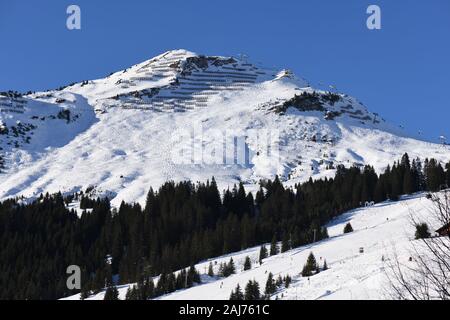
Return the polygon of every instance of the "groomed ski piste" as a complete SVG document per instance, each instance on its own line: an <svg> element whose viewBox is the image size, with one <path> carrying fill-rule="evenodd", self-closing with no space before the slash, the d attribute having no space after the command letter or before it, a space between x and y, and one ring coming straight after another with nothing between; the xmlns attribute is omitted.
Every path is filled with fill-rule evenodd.
<svg viewBox="0 0 450 320"><path fill-rule="evenodd" d="M227 300L238 283L243 289L249 280L257 280L263 293L269 271L273 274L275 279L279 276L291 275L293 281L288 289L281 287L270 299L295 300L317 300L326 299L339 300L343 299L364 300L392 299L390 285L387 275L389 271L388 264L396 256L402 266L415 263L409 259L414 257L413 247L419 240L414 240L415 229L412 218L427 222L431 221L430 212L432 202L424 192L410 196L404 196L397 202L388 201L368 207L359 208L343 214L328 224L329 238L309 245L304 246L264 259L260 266L258 260L260 247L253 248L201 262L195 266L201 274L202 283L191 288L177 291L157 298L172 300ZM326 258L328 269L308 278L301 276L301 271L311 251L321 267ZM208 276L207 271L211 261L214 266L214 271L216 275L221 262L229 262L231 256L235 263L237 273L225 278ZM130 285L118 285L119 299L125 299L126 293ZM251 258L252 266L251 270L243 271L243 266L246 255ZM87 298L93 300L100 300L104 298L104 291ZM349 221L355 231L344 234L343 229ZM79 294L64 299L79 300ZM438 225L430 225L430 230L436 230ZM268 249L271 244L266 244Z"/></svg>

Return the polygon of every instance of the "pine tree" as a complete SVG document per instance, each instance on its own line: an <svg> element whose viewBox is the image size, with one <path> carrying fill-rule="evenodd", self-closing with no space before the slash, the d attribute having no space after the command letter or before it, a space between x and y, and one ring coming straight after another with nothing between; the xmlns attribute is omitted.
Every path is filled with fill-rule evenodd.
<svg viewBox="0 0 450 320"><path fill-rule="evenodd" d="M224 277L227 277L236 272L234 263L233 258L230 258L230 259L229 263L221 263L220 265L219 274Z"/></svg>
<svg viewBox="0 0 450 320"><path fill-rule="evenodd" d="M329 237L328 231L326 227L321 227L320 230L320 237L321 241L323 239L328 239Z"/></svg>
<svg viewBox="0 0 450 320"><path fill-rule="evenodd" d="M277 241L275 236L273 236L270 248L270 256L273 256L278 254L279 252Z"/></svg>
<svg viewBox="0 0 450 320"><path fill-rule="evenodd" d="M187 273L185 269L182 269L178 274L176 280L176 288L177 290L181 289L186 288L187 280Z"/></svg>
<svg viewBox="0 0 450 320"><path fill-rule="evenodd" d="M397 201L402 192L403 179L400 176L398 168L396 164L394 164L390 177L391 183L391 192L389 196L389 199L393 201Z"/></svg>
<svg viewBox="0 0 450 320"><path fill-rule="evenodd" d="M408 166L405 170L403 182L403 193L406 194L411 194L415 191L414 184L413 175L411 170Z"/></svg>
<svg viewBox="0 0 450 320"><path fill-rule="evenodd" d="M263 259L267 258L268 254L267 249L265 246L266 245L262 245L260 249L259 258L259 263L262 264Z"/></svg>
<svg viewBox="0 0 450 320"><path fill-rule="evenodd" d="M201 283L201 281L200 276L195 267L195 266L192 265L189 269L187 273L186 283L188 288L193 286L194 283Z"/></svg>
<svg viewBox="0 0 450 320"><path fill-rule="evenodd" d="M208 276L213 277L214 277L214 273L213 266L212 262L209 263L208 272Z"/></svg>
<svg viewBox="0 0 450 320"><path fill-rule="evenodd" d="M220 276L224 277L228 276L225 274L227 273L226 268L226 264L225 264L221 262L219 266L219 274Z"/></svg>
<svg viewBox="0 0 450 320"><path fill-rule="evenodd" d="M138 293L137 295L137 290L134 285L133 287L129 287L127 290L125 299L128 300L139 300Z"/></svg>
<svg viewBox="0 0 450 320"><path fill-rule="evenodd" d="M163 272L160 276L157 283L155 291L156 291L156 296L162 295L167 293L167 289L166 291L167 285L167 274ZM187 282L187 276L186 278L186 284Z"/></svg>
<svg viewBox="0 0 450 320"><path fill-rule="evenodd" d="M439 191L445 182L445 178L444 171L440 163L434 159L429 159L431 160L425 159L424 171L425 179L426 186L428 191L434 192Z"/></svg>
<svg viewBox="0 0 450 320"><path fill-rule="evenodd" d="M83 300L87 299L91 294L90 285L90 281L89 283L88 279L84 279L84 281L82 281L82 285L80 295L80 299ZM82 274L84 274L83 272Z"/></svg>
<svg viewBox="0 0 450 320"><path fill-rule="evenodd" d="M383 201L386 200L385 181L383 174L378 180L374 191L374 201L378 203Z"/></svg>
<svg viewBox="0 0 450 320"><path fill-rule="evenodd" d="M255 203L256 201L256 205L260 210L261 206L265 200L265 195L264 191L261 186L260 188L256 194Z"/></svg>
<svg viewBox="0 0 450 320"><path fill-rule="evenodd" d="M163 288L159 293L155 293L154 281L150 278L145 279L140 279L137 284L133 286L128 288L126 295L126 300L148 300L154 298L155 296L163 294ZM173 288L170 288L166 291L173 291ZM169 279L174 276L172 273L169 277ZM173 286L171 283L169 286ZM174 280L169 280L172 281Z"/></svg>
<svg viewBox="0 0 450 320"><path fill-rule="evenodd" d="M415 181L415 191L421 191L425 190L426 186L425 180L422 163L420 159L418 158L417 158L413 160L412 171L413 169L413 174Z"/></svg>
<svg viewBox="0 0 450 320"><path fill-rule="evenodd" d="M89 298L90 294L90 291L89 290L85 290L82 289L81 293L80 291L80 300L84 300L88 298Z"/></svg>
<svg viewBox="0 0 450 320"><path fill-rule="evenodd" d="M448 189L450 186L450 162L448 162L445 166L446 172L445 177L446 175L445 182L445 183Z"/></svg>
<svg viewBox="0 0 450 320"><path fill-rule="evenodd" d="M270 272L268 276L268 278L266 282L265 293L268 296L270 296L276 292L276 284L273 278L273 274Z"/></svg>
<svg viewBox="0 0 450 320"><path fill-rule="evenodd" d="M282 253L287 251L291 249L290 239L289 238L288 233L286 233L283 235L282 242L281 251Z"/></svg>
<svg viewBox="0 0 450 320"><path fill-rule="evenodd" d="M152 278L147 278L144 283L145 286L145 290L146 294L144 298L145 298L145 300L151 299L155 297L155 288L154 283Z"/></svg>
<svg viewBox="0 0 450 320"><path fill-rule="evenodd" d="M118 291L116 287L114 286L109 286L106 291L104 296L104 300L119 300L118 297Z"/></svg>
<svg viewBox="0 0 450 320"><path fill-rule="evenodd" d="M237 286L235 290L235 300L244 300L244 295L242 291L242 289L241 289L239 284L237 284Z"/></svg>
<svg viewBox="0 0 450 320"><path fill-rule="evenodd" d="M176 277L174 273L170 273L168 276L167 281L167 291L168 293L173 292L176 290Z"/></svg>
<svg viewBox="0 0 450 320"><path fill-rule="evenodd" d="M282 279L281 275L279 275L276 281L276 283L275 281L277 287L281 287L281 286L283 283L283 277Z"/></svg>
<svg viewBox="0 0 450 320"><path fill-rule="evenodd" d="M234 291L231 292L230 296L230 300L244 300L244 295L241 288L239 284L238 283Z"/></svg>
<svg viewBox="0 0 450 320"><path fill-rule="evenodd" d="M292 278L288 275L286 275L284 280L285 286L285 288L289 288L290 285L292 281Z"/></svg>
<svg viewBox="0 0 450 320"><path fill-rule="evenodd" d="M353 232L353 229L351 224L350 223L350 222L346 224L344 228L344 234Z"/></svg>
<svg viewBox="0 0 450 320"><path fill-rule="evenodd" d="M258 282L254 280L249 280L249 281L246 286L245 290L244 299L247 300L260 300L260 291Z"/></svg>
<svg viewBox="0 0 450 320"><path fill-rule="evenodd" d="M251 268L251 261L249 257L250 256L246 256L244 264L244 271L252 269Z"/></svg>
<svg viewBox="0 0 450 320"><path fill-rule="evenodd" d="M307 260L306 264L304 266L302 271L302 275L303 277L307 277L311 276L319 270L316 260L313 253L311 252L308 257Z"/></svg>
<svg viewBox="0 0 450 320"><path fill-rule="evenodd" d="M235 266L233 259L234 258L230 258L230 260L227 266L227 274L229 275L234 274L236 273Z"/></svg>
<svg viewBox="0 0 450 320"><path fill-rule="evenodd" d="M294 227L293 231L291 234L291 248L295 248L301 245L301 243L299 233L299 229L297 225L295 226ZM298 190L297 193L300 193L300 190Z"/></svg>

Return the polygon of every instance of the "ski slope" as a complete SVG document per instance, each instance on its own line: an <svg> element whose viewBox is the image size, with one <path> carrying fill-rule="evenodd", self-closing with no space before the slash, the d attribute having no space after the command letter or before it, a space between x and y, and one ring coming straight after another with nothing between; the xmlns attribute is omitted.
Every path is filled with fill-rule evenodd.
<svg viewBox="0 0 450 320"><path fill-rule="evenodd" d="M400 263L408 265L410 257L414 257L411 246L413 242L415 229L411 221L411 215L422 221L430 221L429 212L431 201L426 198L424 193L405 197L397 202L386 202L348 212L338 217L327 225L330 238L316 243L291 250L263 260L262 266L258 264L259 246L250 249L205 261L196 265L197 270L201 273L203 283L192 288L175 292L158 298L173 300L218 300L227 299L238 283L243 289L249 280L257 280L263 292L269 271L273 273L275 279L288 274L294 279L289 289L281 288L271 299L299 300L334 299L332 300L349 299L355 300L364 299L384 299L391 298L385 269L389 260L393 258L394 253L398 255ZM310 252L313 252L320 266L325 258L329 269L309 278L303 278L300 274ZM228 262L232 256L238 273L226 278L208 277L207 270L210 262L214 263L216 275L221 262ZM252 259L252 270L243 271L243 265L246 255ZM129 285L119 286L119 298L124 299ZM350 222L355 232L343 234L344 225ZM94 300L103 299L104 291L88 299ZM65 299L79 299L79 294ZM430 226L433 231L438 224ZM360 247L364 248L364 253L359 252Z"/></svg>
<svg viewBox="0 0 450 320"><path fill-rule="evenodd" d="M20 196L34 198L45 192L74 193L92 187L97 195L110 197L113 206L118 206L121 201L144 203L149 187L157 188L169 180L205 181L214 176L221 190L243 181L249 191L256 189L261 178L272 178L277 174L288 185L314 178L334 176L336 166L371 165L379 172L407 152L411 158L433 157L444 164L450 160L450 147L419 140L399 127L385 121L352 97L340 93L337 103L323 102L323 109L304 111L291 107L281 113L274 110L297 95L315 92L324 95L328 93L312 88L308 82L286 70L271 70L238 58L214 56L206 57L184 50L173 50L104 78L81 82L62 89L34 93L17 98L0 96L0 129L7 126L9 133L0 135L0 155L4 161L4 168L0 170L0 199ZM262 138L269 134L279 151L275 158L264 154L259 140L250 132L255 132ZM210 153L216 155L225 152L222 161L208 162L208 154L224 137L228 144L226 149ZM246 148L244 161L238 161L232 148L238 148L233 139L243 142ZM29 129L17 137L13 129L20 123ZM70 110L70 121L58 118L59 111ZM192 154L178 158L178 151L189 147Z"/></svg>

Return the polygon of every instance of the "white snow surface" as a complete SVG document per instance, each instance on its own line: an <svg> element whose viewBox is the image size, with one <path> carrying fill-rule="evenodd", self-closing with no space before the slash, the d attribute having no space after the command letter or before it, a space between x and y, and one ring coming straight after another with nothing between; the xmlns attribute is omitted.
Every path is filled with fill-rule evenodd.
<svg viewBox="0 0 450 320"><path fill-rule="evenodd" d="M399 202L386 202L350 211L336 218L327 225L330 238L264 259L261 266L258 262L260 246L239 252L204 261L195 266L200 273L203 283L191 288L174 292L158 298L159 299L188 300L227 300L238 283L243 289L249 280L257 280L263 293L269 271L273 273L275 280L279 275L283 277L289 274L294 280L289 288L281 288L270 299L301 300L330 299L337 300L345 299L366 300L391 299L390 287L386 272L389 259L394 259L394 252L397 256L401 265L408 266L410 257L414 257L414 228L411 217L427 222L434 221L430 216L431 201L422 193L402 198ZM329 269L308 278L301 277L300 273L311 251L321 267L325 259ZM232 257L235 262L237 273L226 278L210 277L207 274L209 263L213 263L216 275L221 262L227 263ZM242 271L246 255L251 258L252 266L250 270ZM128 288L131 284L118 287L120 299L124 299ZM355 232L343 234L344 226L350 222ZM104 299L104 291L88 298L92 300ZM76 300L80 299L79 294L64 299ZM434 230L439 224L429 226ZM362 246L364 253L359 253ZM266 244L267 249L271 244Z"/></svg>
<svg viewBox="0 0 450 320"><path fill-rule="evenodd" d="M30 94L17 99L0 96L0 132L3 125L9 128L9 134L0 135L0 153L5 163L1 171L0 199L19 196L34 198L44 192L57 192L72 193L94 186L95 194L111 197L113 207L123 201L144 203L146 194L151 186L157 188L168 180L182 180L203 181L215 177L221 190L243 181L247 190L253 190L261 178L272 178L277 173L287 185L313 178L332 177L335 171L329 165L373 165L378 172L407 152L411 158L433 157L445 163L450 159L450 147L418 140L399 127L388 123L376 114L370 112L354 98L339 93L340 101L333 105L325 104L326 111L339 113L334 118L326 120L324 111L301 111L291 107L283 114L275 113L272 108L301 93L315 91L306 81L297 77L287 70L270 70L237 58L217 57L206 57L184 50L173 50L102 79L82 82L62 89ZM226 150L225 162L211 164L201 146L214 150L214 143L210 139L214 132L225 133L244 141L248 149L247 162L237 162L232 151ZM280 152L276 160L261 152L258 140L247 133L252 130L279 134L276 140ZM192 146L194 163L181 163L174 160L174 155L186 146ZM12 129L18 122L35 127L16 137ZM62 110L70 110L70 122L55 116ZM181 139L180 130L190 131L192 140ZM202 131L195 130L201 125Z"/></svg>

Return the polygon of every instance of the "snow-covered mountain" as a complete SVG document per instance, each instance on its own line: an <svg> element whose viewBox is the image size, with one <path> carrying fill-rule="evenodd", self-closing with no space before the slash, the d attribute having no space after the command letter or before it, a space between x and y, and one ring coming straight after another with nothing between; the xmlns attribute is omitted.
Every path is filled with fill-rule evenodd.
<svg viewBox="0 0 450 320"><path fill-rule="evenodd" d="M314 89L304 80L295 76L288 70L272 70L254 64L243 58L198 55L184 50L173 50L102 79L81 82L61 89L22 95L11 92L0 94L0 134L1 170L0 199L15 196L35 197L43 192L76 192L91 187L97 195L108 195L115 206L122 200L143 202L150 186L158 187L167 180L182 180L205 181L214 175L221 189L243 180L249 191L262 178L268 178L278 174L288 184L322 176L332 176L337 165L372 165L379 171L408 151L410 157L431 157L447 162L450 158L450 151L448 147L414 139L397 126L390 124L348 95ZM264 139L270 140L270 146L265 149Z"/></svg>

